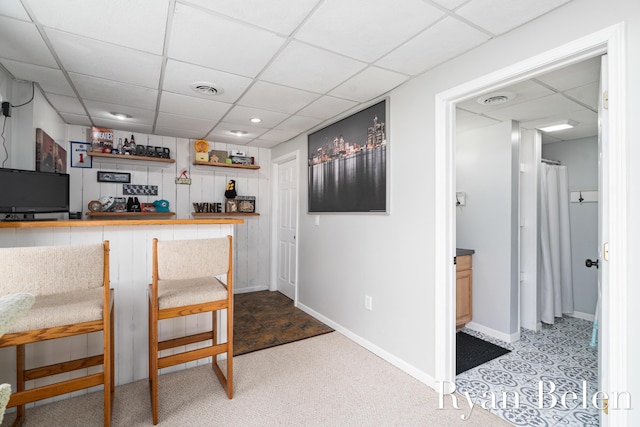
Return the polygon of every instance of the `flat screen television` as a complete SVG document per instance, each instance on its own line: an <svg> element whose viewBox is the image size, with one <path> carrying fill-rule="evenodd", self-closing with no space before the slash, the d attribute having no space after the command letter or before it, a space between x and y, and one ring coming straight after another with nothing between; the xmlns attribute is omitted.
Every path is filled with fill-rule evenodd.
<svg viewBox="0 0 640 427"><path fill-rule="evenodd" d="M69 212L69 174L25 170L4 168L0 168L0 213L9 214L31 214L42 213Z"/></svg>

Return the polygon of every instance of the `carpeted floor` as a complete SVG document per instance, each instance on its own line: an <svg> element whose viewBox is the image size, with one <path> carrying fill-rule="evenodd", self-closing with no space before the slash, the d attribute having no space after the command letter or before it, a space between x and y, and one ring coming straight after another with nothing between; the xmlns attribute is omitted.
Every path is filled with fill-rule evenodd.
<svg viewBox="0 0 640 427"><path fill-rule="evenodd" d="M456 332L456 374L459 374L485 363L505 354L511 351L463 332Z"/></svg>
<svg viewBox="0 0 640 427"><path fill-rule="evenodd" d="M247 293L234 294L234 356L304 339L334 331L331 328L294 306L292 300L279 292L262 291Z"/></svg>

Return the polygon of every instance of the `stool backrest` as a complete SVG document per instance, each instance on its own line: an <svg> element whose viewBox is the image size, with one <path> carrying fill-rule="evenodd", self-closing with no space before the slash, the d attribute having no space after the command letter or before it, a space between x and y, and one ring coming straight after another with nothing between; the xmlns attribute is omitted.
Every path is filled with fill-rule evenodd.
<svg viewBox="0 0 640 427"><path fill-rule="evenodd" d="M0 248L0 295L18 292L45 295L102 287L104 282L105 266L105 246L102 242L97 244L35 247Z"/></svg>
<svg viewBox="0 0 640 427"><path fill-rule="evenodd" d="M205 277L212 277L227 274L229 267L230 242L228 237L221 238L186 240L169 240L157 242L158 280L172 280L191 279Z"/></svg>

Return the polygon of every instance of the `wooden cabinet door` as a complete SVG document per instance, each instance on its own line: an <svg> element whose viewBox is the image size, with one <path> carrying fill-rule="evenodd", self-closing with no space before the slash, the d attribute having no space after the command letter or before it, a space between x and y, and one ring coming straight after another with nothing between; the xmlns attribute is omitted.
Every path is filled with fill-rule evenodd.
<svg viewBox="0 0 640 427"><path fill-rule="evenodd" d="M472 269L460 271L456 271L456 327L458 328L464 326L467 322L471 321L472 315Z"/></svg>

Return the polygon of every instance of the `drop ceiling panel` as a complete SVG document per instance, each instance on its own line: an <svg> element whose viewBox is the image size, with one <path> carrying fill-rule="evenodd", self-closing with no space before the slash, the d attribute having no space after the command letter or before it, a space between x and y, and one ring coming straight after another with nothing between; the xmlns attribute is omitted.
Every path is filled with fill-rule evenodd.
<svg viewBox="0 0 640 427"><path fill-rule="evenodd" d="M408 79L408 76L376 67L370 67L353 77L330 92L331 95L359 102L366 102L396 87Z"/></svg>
<svg viewBox="0 0 640 427"><path fill-rule="evenodd" d="M152 129L151 125L140 124L136 123L127 123L126 128L127 129L123 128L122 122L118 120L109 120L101 118L93 119L95 125L99 127L103 127L116 130L123 130L127 133L133 132L134 133L141 133L150 134Z"/></svg>
<svg viewBox="0 0 640 427"><path fill-rule="evenodd" d="M493 111L487 114L491 117L500 120L515 120L520 121L540 119L583 109L583 107L560 94L556 94L537 99L527 103L518 104Z"/></svg>
<svg viewBox="0 0 640 427"><path fill-rule="evenodd" d="M44 91L50 93L56 93L61 95L76 96L72 88L67 81L61 70L52 68L28 64L24 63L5 59L0 61L5 68L15 77L24 80L38 82Z"/></svg>
<svg viewBox="0 0 640 427"><path fill-rule="evenodd" d="M192 117L217 121L221 119L225 114L231 108L232 104L198 98L164 91L162 94L159 111L163 112Z"/></svg>
<svg viewBox="0 0 640 427"><path fill-rule="evenodd" d="M544 83L561 91L565 91L571 89L591 83L595 83L599 82L600 76L600 65L601 57L595 57L577 64L573 65L535 78Z"/></svg>
<svg viewBox="0 0 640 427"><path fill-rule="evenodd" d="M245 128L240 129L248 132L248 134L243 136L238 136L231 133L234 130L239 130L236 125L231 123L222 122L217 124L215 128L208 134L206 139L210 141L220 142L239 145L245 145L266 131L263 129L251 128L253 129Z"/></svg>
<svg viewBox="0 0 640 427"><path fill-rule="evenodd" d="M300 115L324 119L328 119L338 115L347 110L357 105L357 102L330 96L323 96L298 112L297 114Z"/></svg>
<svg viewBox="0 0 640 427"><path fill-rule="evenodd" d="M156 133L167 136L171 136L181 138L185 138L198 139L202 138L202 134L195 130L181 129L171 128L156 126Z"/></svg>
<svg viewBox="0 0 640 427"><path fill-rule="evenodd" d="M68 113L78 115L82 115L86 116L86 112L82 106L79 100L74 96L67 96L49 93L46 94L47 98L56 110L61 113Z"/></svg>
<svg viewBox="0 0 640 427"><path fill-rule="evenodd" d="M262 140L258 138L250 142L250 145L254 147L265 148L269 149L274 147L281 143L280 142L274 141L268 141Z"/></svg>
<svg viewBox="0 0 640 427"><path fill-rule="evenodd" d="M91 100L132 107L150 110L154 110L156 106L157 94L157 90L130 85L103 79L100 79L82 75L70 73L70 77L82 97Z"/></svg>
<svg viewBox="0 0 640 427"><path fill-rule="evenodd" d="M0 58L12 59L17 61L54 68L58 68L57 63L44 42L34 24L5 17L0 16L0 44Z"/></svg>
<svg viewBox="0 0 640 427"><path fill-rule="evenodd" d="M169 57L202 66L241 75L255 77L284 43L286 39L271 32L259 29L252 26L216 16L182 4L176 4L172 30L168 53Z"/></svg>
<svg viewBox="0 0 640 427"><path fill-rule="evenodd" d="M163 85L164 90L184 95L222 102L235 102L245 91L252 81L249 78L212 69L169 59L167 62ZM207 82L212 84L218 88L222 88L222 93L214 96L208 95L193 91L190 86L193 82Z"/></svg>
<svg viewBox="0 0 640 427"><path fill-rule="evenodd" d="M299 132L281 130L277 129L273 129L260 136L259 140L267 141L280 142L284 142L289 140L293 138L299 134Z"/></svg>
<svg viewBox="0 0 640 427"><path fill-rule="evenodd" d="M298 42L292 40L261 75L261 80L319 93L325 93L364 68L366 64L333 53Z"/></svg>
<svg viewBox="0 0 640 427"><path fill-rule="evenodd" d="M283 113L242 106L234 106L224 118L225 122L233 123L240 126L255 127L262 129L267 129L276 126L291 115ZM260 123L254 124L249 120L254 117L262 119Z"/></svg>
<svg viewBox="0 0 640 427"><path fill-rule="evenodd" d="M152 125L155 117L155 111L117 105L94 101L85 101L85 105L90 115L94 119L100 119L116 121L122 126L123 123L129 124L131 123L135 124ZM127 114L133 117L124 121L120 121L109 113L116 112Z"/></svg>
<svg viewBox="0 0 640 427"><path fill-rule="evenodd" d="M214 11L219 14L228 16L267 29L277 32L284 35L288 35L303 21L306 16L315 6L320 0L271 0L267 2L258 0L236 0L232 1L224 0L189 0L189 2L210 10Z"/></svg>
<svg viewBox="0 0 640 427"><path fill-rule="evenodd" d="M245 94L237 103L240 105L276 111L277 112L288 113L292 114L304 107L319 97L319 95L312 93L282 86L266 82L257 81Z"/></svg>
<svg viewBox="0 0 640 427"><path fill-rule="evenodd" d="M74 125L87 126L91 126L92 124L88 116L84 115L76 115L76 114L60 112L60 115L66 123Z"/></svg>
<svg viewBox="0 0 640 427"><path fill-rule="evenodd" d="M157 89L159 84L160 72L163 57L143 52L66 33L55 30L46 30L47 34L64 67L67 71L145 87Z"/></svg>
<svg viewBox="0 0 640 427"><path fill-rule="evenodd" d="M438 4L450 10L452 10L456 8L467 1L468 0L432 0L433 2Z"/></svg>
<svg viewBox="0 0 640 427"><path fill-rule="evenodd" d="M554 91L543 86L532 80L528 80L508 87L503 89L499 89L468 100L457 104L461 108L465 110L480 114L489 112L525 102L528 102L540 98L554 94ZM514 94L516 96L506 103L502 104L480 104L477 99L503 94L507 92Z"/></svg>
<svg viewBox="0 0 640 427"><path fill-rule="evenodd" d="M398 48L380 60L376 62L377 65L411 75L417 75L483 43L489 39L488 35L454 18L447 17ZM438 39L438 43L433 42Z"/></svg>
<svg viewBox="0 0 640 427"><path fill-rule="evenodd" d="M593 83L578 87L564 92L566 95L579 101L597 111L598 107L599 95L599 83Z"/></svg>
<svg viewBox="0 0 640 427"><path fill-rule="evenodd" d="M304 132L316 126L322 122L323 120L309 117L297 116L292 116L286 120L282 123L278 125L275 129L285 131L295 132L296 134Z"/></svg>
<svg viewBox="0 0 640 427"><path fill-rule="evenodd" d="M477 114L471 113L458 109L456 111L456 132L460 133L484 127L490 126L495 124L500 123L500 121L482 116Z"/></svg>
<svg viewBox="0 0 640 427"><path fill-rule="evenodd" d="M0 3L0 15L2 15L13 18L29 22L31 22L31 20L26 12L24 8L19 0L2 0Z"/></svg>
<svg viewBox="0 0 640 427"><path fill-rule="evenodd" d="M473 0L457 9L456 13L473 23L488 30L492 33L498 35L515 28L552 10L571 0L548 0L526 1L500 0Z"/></svg>
<svg viewBox="0 0 640 427"><path fill-rule="evenodd" d="M164 36L169 6L169 0L80 0L28 0L27 2L35 15L35 19L45 26L103 41L159 55L163 53Z"/></svg>
<svg viewBox="0 0 640 427"><path fill-rule="evenodd" d="M158 115L156 124L158 127L190 130L195 132L202 137L206 135L213 127L217 122L214 120L208 120L174 114L160 112Z"/></svg>
<svg viewBox="0 0 640 427"><path fill-rule="evenodd" d="M430 25L443 16L443 12L421 0L403 0L401 8L397 3L384 0L325 0L295 35L296 39L346 55L362 61L371 62L381 57Z"/></svg>

